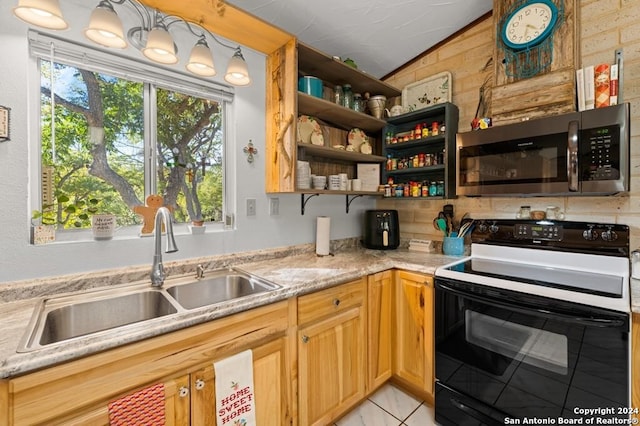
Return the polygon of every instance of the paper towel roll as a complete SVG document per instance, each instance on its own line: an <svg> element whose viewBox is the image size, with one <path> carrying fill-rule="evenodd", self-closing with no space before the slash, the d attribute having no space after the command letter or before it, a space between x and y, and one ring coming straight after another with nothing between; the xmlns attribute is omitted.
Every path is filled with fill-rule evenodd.
<svg viewBox="0 0 640 426"><path fill-rule="evenodd" d="M330 254L330 217L324 216L317 217L316 248L316 254L321 256L325 256Z"/></svg>

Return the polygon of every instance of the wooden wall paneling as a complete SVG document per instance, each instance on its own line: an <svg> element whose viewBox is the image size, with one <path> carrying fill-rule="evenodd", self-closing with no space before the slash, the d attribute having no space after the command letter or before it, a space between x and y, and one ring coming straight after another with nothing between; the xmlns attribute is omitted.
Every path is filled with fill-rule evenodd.
<svg viewBox="0 0 640 426"><path fill-rule="evenodd" d="M494 47L494 85L492 89L491 110L494 125L506 124L516 121L566 112L575 111L575 71L579 66L579 49L577 25L578 5L578 0L564 0L564 20L553 35L553 60L550 66L534 77L521 79L507 76L505 71L504 54L500 46L498 27L505 14L517 0L494 0L493 10Z"/></svg>
<svg viewBox="0 0 640 426"><path fill-rule="evenodd" d="M198 24L216 34L234 41L242 45L266 54L270 54L284 45L294 37L289 33L222 0L193 0L186 2L170 0L141 0L141 3L170 15L178 16Z"/></svg>
<svg viewBox="0 0 640 426"><path fill-rule="evenodd" d="M266 82L267 88L266 111L266 139L265 143L266 161L274 166L266 168L265 187L267 192L290 192L295 190L296 138L296 129L297 119L296 115L297 73L297 59L296 40L292 39L283 46L268 56L266 67Z"/></svg>

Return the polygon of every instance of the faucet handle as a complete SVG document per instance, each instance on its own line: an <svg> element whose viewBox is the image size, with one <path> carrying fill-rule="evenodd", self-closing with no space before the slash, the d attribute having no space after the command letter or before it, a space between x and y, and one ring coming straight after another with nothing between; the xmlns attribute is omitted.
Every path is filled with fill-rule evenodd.
<svg viewBox="0 0 640 426"><path fill-rule="evenodd" d="M196 268L196 279L200 279L204 278L204 271L205 269L203 265L202 264L198 264Z"/></svg>

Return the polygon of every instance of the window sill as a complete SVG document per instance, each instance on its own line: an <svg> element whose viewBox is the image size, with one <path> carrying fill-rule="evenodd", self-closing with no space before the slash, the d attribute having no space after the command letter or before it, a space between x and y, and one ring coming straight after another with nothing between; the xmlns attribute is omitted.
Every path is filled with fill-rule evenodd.
<svg viewBox="0 0 640 426"><path fill-rule="evenodd" d="M98 240L94 239L90 229L85 229L57 231L55 241L44 244L40 244L36 246L45 246L65 244L86 243L103 243L109 241L117 241L154 238L155 233L140 235L140 225L117 229L113 238L109 239ZM233 231L231 227L225 227L223 223L213 222L208 222L202 227L206 229L201 233L191 231L192 225L184 223L173 225L174 237L189 236L198 237L209 234Z"/></svg>

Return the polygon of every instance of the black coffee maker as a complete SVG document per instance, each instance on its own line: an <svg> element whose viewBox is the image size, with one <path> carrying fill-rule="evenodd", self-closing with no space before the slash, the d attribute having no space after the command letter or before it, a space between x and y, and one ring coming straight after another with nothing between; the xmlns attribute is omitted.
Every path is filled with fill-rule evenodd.
<svg viewBox="0 0 640 426"><path fill-rule="evenodd" d="M385 250L396 249L400 242L398 214L397 210L367 210L365 213L363 239L363 245L367 248L372 249Z"/></svg>

